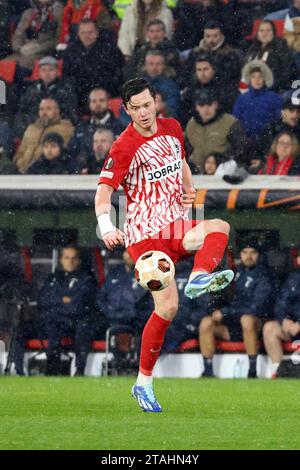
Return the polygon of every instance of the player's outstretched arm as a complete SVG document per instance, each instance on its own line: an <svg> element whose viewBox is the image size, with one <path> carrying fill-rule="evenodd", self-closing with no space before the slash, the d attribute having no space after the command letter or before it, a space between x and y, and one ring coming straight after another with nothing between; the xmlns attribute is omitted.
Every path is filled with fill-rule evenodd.
<svg viewBox="0 0 300 470"><path fill-rule="evenodd" d="M111 206L111 197L114 190L113 187L103 183L98 186L95 198L95 211L98 222L99 227L102 238L106 246L109 250L113 250L116 246L120 245L124 245L124 234L117 228L113 225L110 218Z"/></svg>

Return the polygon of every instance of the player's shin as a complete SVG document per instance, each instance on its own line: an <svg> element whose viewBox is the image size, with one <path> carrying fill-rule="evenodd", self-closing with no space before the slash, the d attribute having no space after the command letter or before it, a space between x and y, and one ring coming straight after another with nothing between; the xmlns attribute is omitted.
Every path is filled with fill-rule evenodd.
<svg viewBox="0 0 300 470"><path fill-rule="evenodd" d="M196 253L194 259L194 265L192 271L191 278L195 277L199 272L210 273L219 265L224 255L227 246L228 240L228 235L222 232L213 232L208 234L205 238L204 242L200 249Z"/></svg>
<svg viewBox="0 0 300 470"><path fill-rule="evenodd" d="M140 359L139 373L136 384L139 386L143 386L152 382L152 373L156 362L159 356L164 341L165 335L171 323L172 322L161 317L155 312L153 312L145 326L142 336Z"/></svg>

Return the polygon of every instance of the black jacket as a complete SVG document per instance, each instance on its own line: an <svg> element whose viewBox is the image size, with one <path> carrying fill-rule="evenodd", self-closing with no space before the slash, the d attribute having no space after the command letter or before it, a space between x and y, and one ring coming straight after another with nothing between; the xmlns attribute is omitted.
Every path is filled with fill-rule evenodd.
<svg viewBox="0 0 300 470"><path fill-rule="evenodd" d="M281 323L285 318L300 322L300 267L292 273L290 273L282 287L275 304L274 310L276 319Z"/></svg>
<svg viewBox="0 0 300 470"><path fill-rule="evenodd" d="M63 77L69 79L74 84L79 101L79 106L84 106L87 102L88 96L91 90L98 87L104 88L113 96L118 96L122 82L122 69L124 60L120 49L115 45L110 33L102 31L97 41L89 48L85 48L78 38L74 42L69 45L64 54Z"/></svg>
<svg viewBox="0 0 300 470"><path fill-rule="evenodd" d="M44 155L43 155L30 166L27 171L27 174L38 175L51 175L68 174L73 173L72 165L70 160L66 154L62 155L52 160L47 160Z"/></svg>
<svg viewBox="0 0 300 470"><path fill-rule="evenodd" d="M89 315L92 310L94 297L96 290L96 280L91 274L81 271L75 271L71 273L65 272L58 268L54 273L48 276L39 293L38 304L43 317L45 317L47 322L70 323L75 322L81 319L86 315ZM63 297L71 297L71 303L63 303Z"/></svg>

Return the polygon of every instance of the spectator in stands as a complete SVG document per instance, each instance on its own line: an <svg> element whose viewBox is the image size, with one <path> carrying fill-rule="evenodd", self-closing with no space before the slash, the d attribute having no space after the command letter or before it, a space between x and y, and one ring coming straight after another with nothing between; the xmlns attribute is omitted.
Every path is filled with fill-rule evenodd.
<svg viewBox="0 0 300 470"><path fill-rule="evenodd" d="M283 358L283 353L282 342L291 342L295 340L300 340L300 257L298 253L297 260L297 268L289 274L286 280L283 284L280 292L278 296L274 307L275 319L266 323L263 332L264 342L266 350L272 362L272 378L276 378L278 368Z"/></svg>
<svg viewBox="0 0 300 470"><path fill-rule="evenodd" d="M285 18L284 31L284 38L286 41L288 46L296 52L299 53L300 51L300 0L293 0L291 5Z"/></svg>
<svg viewBox="0 0 300 470"><path fill-rule="evenodd" d="M276 37L276 30L273 22L269 20L264 20L259 26L256 36L246 55L245 63L251 62L253 60L260 60L268 65L272 72L274 77L273 90L279 93L290 88L293 80L297 78L297 70L293 54L291 50L283 39Z"/></svg>
<svg viewBox="0 0 300 470"><path fill-rule="evenodd" d="M204 159L203 170L203 175L211 175L222 176L228 173L232 173L237 167L235 160L229 160L225 155L215 152L209 155ZM191 167L192 171L193 173L193 169Z"/></svg>
<svg viewBox="0 0 300 470"><path fill-rule="evenodd" d="M188 69L193 70L195 60L198 55L208 53L213 57L217 69L217 73L222 81L222 84L231 84L231 86L237 86L240 79L240 68L241 64L240 55L237 50L228 44L227 39L220 24L215 21L211 21L205 24L203 37L198 46L193 49L189 55L188 60Z"/></svg>
<svg viewBox="0 0 300 470"><path fill-rule="evenodd" d="M85 19L80 22L78 29L78 35L75 41L70 44L64 53L63 78L69 79L74 85L82 112L85 112L87 102L89 94L94 88L103 88L107 90L111 96L118 96L120 87L122 83L122 76L123 58L121 52L115 45L109 32L99 31L96 25L92 20Z"/></svg>
<svg viewBox="0 0 300 470"><path fill-rule="evenodd" d="M142 325L147 321L148 313L147 313L149 298L149 293L139 286L134 277L134 264L126 249L122 256L124 262L109 270L103 287L98 290L95 307L106 316L109 326L114 326L119 324L133 327L139 334L142 330Z"/></svg>
<svg viewBox="0 0 300 470"><path fill-rule="evenodd" d="M7 154L6 150L2 147L0 147L0 175L11 174L17 173L16 172L16 170L11 160L7 155Z"/></svg>
<svg viewBox="0 0 300 470"><path fill-rule="evenodd" d="M259 347L258 338L261 331L264 320L270 315L270 300L272 296L272 284L267 270L260 262L260 248L255 240L247 240L242 243L240 253L241 263L235 278L234 293L231 297L228 305L214 311L213 314L202 319L199 328L199 341L204 363L204 371L203 376L213 376L212 358L215 352L215 340L216 338L226 341L236 341L241 340L242 335L249 360L250 365L248 375L249 378L257 378L256 366Z"/></svg>
<svg viewBox="0 0 300 470"><path fill-rule="evenodd" d="M179 70L179 54L173 42L166 37L166 27L164 22L159 19L152 19L146 26L146 40L140 45L136 45L132 55L128 61L124 68L124 79L127 80L134 78L142 73L145 62L145 57L149 51L158 50L164 54L166 66L166 75L171 78L176 78L177 73Z"/></svg>
<svg viewBox="0 0 300 470"><path fill-rule="evenodd" d="M105 128L111 131L116 138L123 130L123 126L119 120L115 118L114 114L109 108L109 96L107 90L100 88L92 90L89 96L89 115L77 124L74 136L69 145L70 154L75 157L79 154L84 154L88 155L93 153L93 137L96 130Z"/></svg>
<svg viewBox="0 0 300 470"><path fill-rule="evenodd" d="M122 52L127 62L132 55L136 45L142 45L146 39L146 26L149 21L158 18L164 22L166 29L166 35L168 39L172 39L173 27L173 16L171 10L163 4L163 0L133 0L132 4L126 8L124 16L119 33L118 46Z"/></svg>
<svg viewBox="0 0 300 470"><path fill-rule="evenodd" d="M113 143L114 139L114 135L110 129L102 128L98 128L94 134L93 139L93 151L87 155L84 151L78 157L77 170L76 172L83 174L99 174L102 169L104 161L108 155Z"/></svg>
<svg viewBox="0 0 300 470"><path fill-rule="evenodd" d="M218 98L211 90L203 90L195 97L195 109L193 117L188 122L185 132L188 144L191 148L190 157L189 161L192 163L194 173L202 173L204 169L203 166L206 156L216 152L226 155L229 161L232 157L239 163L247 163L247 138L239 122L231 115L223 112L220 108Z"/></svg>
<svg viewBox="0 0 300 470"><path fill-rule="evenodd" d="M31 7L23 12L21 19L13 36L12 41L12 46L13 50L16 55L11 57L17 59L20 65L28 69L32 69L36 60L54 50L56 46L59 32L59 23L61 18L63 6L60 1L54 0L31 0Z"/></svg>
<svg viewBox="0 0 300 470"><path fill-rule="evenodd" d="M61 340L65 337L69 337L73 338L75 343L76 363L76 375L83 375L86 363L87 356L90 349L90 333L89 319L90 313L93 308L93 299L95 294L96 284L95 278L91 274L80 269L81 260L78 248L71 246L61 249L60 260L60 267L52 274L48 277L40 291L38 303L42 315L46 318L48 337L49 342L47 352L47 375L59 375L59 370L61 347Z"/></svg>
<svg viewBox="0 0 300 470"><path fill-rule="evenodd" d="M219 0L197 0L192 2L188 1L181 2L177 10L178 25L174 34L177 48L181 50L189 49L194 47L198 44L200 39L203 35L204 27L208 21L218 21L222 26L226 34L230 38L232 43L241 41L242 37L242 29L244 25L239 10L236 5L231 5L232 2L223 2Z"/></svg>
<svg viewBox="0 0 300 470"><path fill-rule="evenodd" d="M274 140L279 133L286 131L290 133L295 135L300 143L300 125L299 121L300 117L300 105L296 103L290 98L286 98L284 102L283 107L281 113L281 117L277 120L270 122L262 131L259 136L257 143L257 153L260 158L265 156L270 150L271 145ZM259 158L257 162L260 162Z"/></svg>
<svg viewBox="0 0 300 470"><path fill-rule="evenodd" d="M42 152L42 140L44 135L54 132L60 134L63 138L66 147L74 132L74 128L70 120L61 119L59 105L53 98L48 98L41 101L39 108L39 117L34 123L29 125L24 134L21 144L18 149L13 158L13 161L20 173L25 173L30 165L39 158Z"/></svg>
<svg viewBox="0 0 300 470"><path fill-rule="evenodd" d="M165 75L165 71L166 67L164 54L160 51L154 51L156 50L147 52L145 63L145 72L143 76L155 89L163 94L166 100L166 103L169 110L173 117L177 116L179 112L180 100L180 92L178 87L175 81Z"/></svg>
<svg viewBox="0 0 300 470"><path fill-rule="evenodd" d="M222 109L227 112L232 112L233 105L238 95L237 87L225 83L220 79L220 75L217 75L217 68L212 55L205 53L196 57L195 62L195 73L192 77L188 86L183 91L182 95L181 118L182 125L186 125L188 119L192 116L195 100L195 95L203 89L207 89L212 90L215 94L218 93Z"/></svg>
<svg viewBox="0 0 300 470"><path fill-rule="evenodd" d="M78 25L83 19L89 19L95 21L98 27L109 29L111 25L111 17L106 4L105 0L67 0L67 3L63 11L62 22L58 46L57 49L61 51L65 50L69 42L75 39L77 31Z"/></svg>
<svg viewBox="0 0 300 470"><path fill-rule="evenodd" d="M2 59L6 57L9 53L9 36L8 38L9 21L8 0L0 0L0 59Z"/></svg>
<svg viewBox="0 0 300 470"><path fill-rule="evenodd" d="M67 80L60 80L57 60L50 56L42 58L39 62L39 79L33 82L27 89L20 101L19 110L15 119L14 128L16 136L21 138L27 126L36 120L38 113L39 105L42 99L52 98L58 102L60 107L62 117L71 120L75 123L77 116L76 110L77 104L77 98L72 86Z"/></svg>
<svg viewBox="0 0 300 470"><path fill-rule="evenodd" d="M269 89L273 84L273 75L269 67L261 61L255 60L246 65L243 69L243 76L247 84L249 84L249 91L239 96L234 105L233 114L242 124L249 138L256 142L262 129L273 120L279 119L283 102L282 98L277 94Z"/></svg>
<svg viewBox="0 0 300 470"><path fill-rule="evenodd" d="M51 175L68 174L72 172L70 160L64 148L64 142L63 138L60 134L54 133L49 133L44 136L42 143L43 144L41 156L27 169L27 174L46 175Z"/></svg>
<svg viewBox="0 0 300 470"><path fill-rule="evenodd" d="M172 114L167 105L166 98L163 92L156 92L155 104L156 108L157 117L170 117L173 115Z"/></svg>
<svg viewBox="0 0 300 470"><path fill-rule="evenodd" d="M300 175L300 161L299 157L300 153L300 149L299 142L294 135L285 131L278 134L273 143L270 150L270 154L267 156L262 168L259 170L258 174L275 175Z"/></svg>

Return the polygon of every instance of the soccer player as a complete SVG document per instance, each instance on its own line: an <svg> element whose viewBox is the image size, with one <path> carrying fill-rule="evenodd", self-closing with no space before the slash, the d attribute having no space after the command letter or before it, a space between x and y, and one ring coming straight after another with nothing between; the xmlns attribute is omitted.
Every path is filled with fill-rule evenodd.
<svg viewBox="0 0 300 470"><path fill-rule="evenodd" d="M224 289L232 280L235 274L230 270L213 272L222 259L227 245L230 227L228 223L219 219L207 220L188 220L187 212L196 198L196 191L193 186L191 172L185 158L183 131L178 122L172 118L156 118L155 91L146 80L138 78L125 83L122 90L122 97L126 113L131 117L132 121L113 145L100 174L99 184L95 199L95 210L102 238L107 248L112 250L118 245L125 245L134 262L146 251L155 250L161 251L169 255L175 264L181 259L187 256L195 255L193 269L185 289L185 295L192 299L204 293ZM161 350L166 332L178 309L178 294L175 279L164 291L152 292L155 308L145 326L142 336L139 373L135 384L132 389L132 394L144 411L159 412L163 410L155 397L152 385L152 373ZM118 189L121 183L127 198L127 212L124 233L113 225L110 218L111 198L113 191Z"/></svg>

